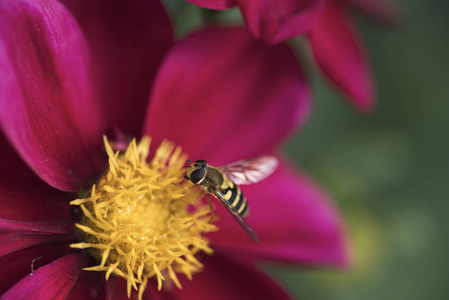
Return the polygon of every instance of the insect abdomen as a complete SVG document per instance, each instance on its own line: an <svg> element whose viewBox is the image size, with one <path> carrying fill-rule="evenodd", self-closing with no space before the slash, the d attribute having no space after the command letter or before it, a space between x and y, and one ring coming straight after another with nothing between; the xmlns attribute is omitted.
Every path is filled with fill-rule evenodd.
<svg viewBox="0 0 449 300"><path fill-rule="evenodd" d="M221 191L224 199L233 207L234 207L237 211L242 217L246 217L249 213L249 209L247 201L240 188L230 180L226 178L223 183L221 187Z"/></svg>

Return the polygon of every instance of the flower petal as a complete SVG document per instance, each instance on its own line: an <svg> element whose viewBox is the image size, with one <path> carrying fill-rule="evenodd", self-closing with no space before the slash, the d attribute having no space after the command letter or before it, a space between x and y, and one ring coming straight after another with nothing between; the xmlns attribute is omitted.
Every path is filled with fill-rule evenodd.
<svg viewBox="0 0 449 300"><path fill-rule="evenodd" d="M43 235L29 234L21 232L0 232L0 257L10 254L23 249L42 244L57 241L62 241L65 237L60 237L53 235Z"/></svg>
<svg viewBox="0 0 449 300"><path fill-rule="evenodd" d="M94 272L82 271L77 281L67 296L65 300L80 300L78 299L87 300L97 300L106 299L105 288L105 272ZM120 298L120 300L124 300L129 298L125 297Z"/></svg>
<svg viewBox="0 0 449 300"><path fill-rule="evenodd" d="M100 168L95 155L100 153L102 125L98 107L94 97L88 72L89 54L84 38L75 21L70 14L59 2L50 0L4 0L0 6L0 73L2 77L0 84L0 123L11 142L30 167L47 183L62 190L77 190Z"/></svg>
<svg viewBox="0 0 449 300"><path fill-rule="evenodd" d="M180 300L174 296L171 290L166 290L162 289L160 292L157 288L157 283L153 279L147 286L147 287L143 296L143 300ZM176 288L177 287L173 287L173 289Z"/></svg>
<svg viewBox="0 0 449 300"><path fill-rule="evenodd" d="M0 168L0 229L5 230L10 230L59 234L64 233L68 233L73 231L73 225L70 220L70 208L69 201L73 199L74 195L62 192L50 187L33 173L23 162L9 145L4 137L0 132L0 164L3 168Z"/></svg>
<svg viewBox="0 0 449 300"><path fill-rule="evenodd" d="M284 0L280 1L276 0L237 0L247 25L255 37L270 43L278 43L290 38L301 34L309 30L317 21L321 14L324 0L307 0L303 1L293 0Z"/></svg>
<svg viewBox="0 0 449 300"><path fill-rule="evenodd" d="M93 67L96 72L95 85L99 89L104 106L104 114L107 119L107 124L127 134L135 136L140 135L152 83L157 70L164 56L173 42L173 36L172 29L164 8L158 0L139 0L133 1L123 0L115 1L113 6L109 0L62 0L78 21L86 36L93 54Z"/></svg>
<svg viewBox="0 0 449 300"><path fill-rule="evenodd" d="M176 45L165 61L157 78L146 120L145 133L153 136L156 146L163 138L173 141L196 159L215 159L213 164L219 164L257 155L263 150L271 149L296 127L306 119L310 108L310 98L309 89L294 55L288 46L284 44L271 46L255 41L245 28L211 28L195 33Z"/></svg>
<svg viewBox="0 0 449 300"><path fill-rule="evenodd" d="M127 287L126 280L123 279L116 276L111 276L107 282L106 280L106 290L105 292L106 296L105 298L109 300L120 300L127 299Z"/></svg>
<svg viewBox="0 0 449 300"><path fill-rule="evenodd" d="M305 264L325 264L342 266L347 263L347 251L341 221L336 210L322 190L306 177L291 170L284 160L273 175L260 183L247 186L241 186L243 192L247 198L250 208L250 215L247 219L248 224L253 228L258 235L261 244L254 243L220 205L216 204L216 213L220 218L216 223L221 230L208 236L212 242L218 248L239 253L245 253L257 258Z"/></svg>
<svg viewBox="0 0 449 300"><path fill-rule="evenodd" d="M348 96L351 103L362 112L368 112L372 110L375 104L375 89L370 67L367 57L362 45L361 39L345 15L342 9L337 5L329 2L323 15L317 25L313 27L309 34L309 38L314 57L324 74L340 89Z"/></svg>
<svg viewBox="0 0 449 300"><path fill-rule="evenodd" d="M115 276L111 276L106 283L106 300L121 300L128 299L127 294L127 286L126 281L122 278ZM156 284L154 278L149 280L149 281L142 298L145 300L177 300L168 290L162 289L161 291L157 290ZM130 299L138 299L138 293L132 288Z"/></svg>
<svg viewBox="0 0 449 300"><path fill-rule="evenodd" d="M41 267L48 264L62 256L74 252L69 247L68 242L50 242L19 250L0 257L0 263L5 272L0 272L0 294L2 294L16 284L8 293L10 293L8 297L6 297L6 293L1 299L36 299L38 298L26 297L20 298L18 293L21 293L20 289L23 288L23 292L28 292L32 295L32 289L30 286L26 287L30 279L23 278L28 274L28 276L35 276L42 269ZM26 283L16 283L21 279ZM35 271L30 274L31 270ZM55 299L51 297L47 299ZM47 278L50 280L53 278Z"/></svg>
<svg viewBox="0 0 449 300"><path fill-rule="evenodd" d="M220 10L225 9L236 6L236 0L186 0L189 2L196 5L204 8Z"/></svg>
<svg viewBox="0 0 449 300"><path fill-rule="evenodd" d="M47 195L34 193L33 190L27 190L25 185L20 185L16 183L12 186L8 186L7 182L0 182L0 190L2 191L0 195L0 229L5 230L27 231L31 232L50 233L58 234L71 232L73 229L73 225L67 217L70 213L70 208L68 203L56 198L57 193L52 193L52 195Z"/></svg>
<svg viewBox="0 0 449 300"><path fill-rule="evenodd" d="M260 271L252 264L247 261L232 260L218 253L214 253L213 257L205 256L199 260L204 264L204 270L193 276L193 280L189 281L184 278L180 278L183 290L175 289L171 292L180 300L197 299L211 299L222 300L233 299L237 300L242 299L247 299L270 300L275 299L279 300L292 299L276 282Z"/></svg>

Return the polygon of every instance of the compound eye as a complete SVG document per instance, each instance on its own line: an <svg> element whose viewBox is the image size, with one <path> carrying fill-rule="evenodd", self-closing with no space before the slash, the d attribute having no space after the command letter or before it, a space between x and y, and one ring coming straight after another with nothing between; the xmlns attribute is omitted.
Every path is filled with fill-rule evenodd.
<svg viewBox="0 0 449 300"><path fill-rule="evenodd" d="M202 180L205 175L205 168L201 168L194 171L190 174L190 179L192 182L192 183L196 184Z"/></svg>

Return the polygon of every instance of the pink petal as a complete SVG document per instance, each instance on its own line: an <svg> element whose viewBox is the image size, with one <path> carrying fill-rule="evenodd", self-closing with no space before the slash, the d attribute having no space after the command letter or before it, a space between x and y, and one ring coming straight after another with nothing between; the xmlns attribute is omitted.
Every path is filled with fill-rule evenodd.
<svg viewBox="0 0 449 300"><path fill-rule="evenodd" d="M89 52L82 33L68 11L58 1L46 0L5 0L0 7L0 73L2 77L0 84L0 123L9 139L28 165L47 183L62 190L78 190L100 167L97 157L101 152L101 137L103 121L100 117L99 108L95 100L88 71L89 63Z"/></svg>
<svg viewBox="0 0 449 300"><path fill-rule="evenodd" d="M106 289L105 293L106 295L105 299L110 300L120 300L127 299L127 288L126 281L123 279L115 276L111 276L107 282L106 280Z"/></svg>
<svg viewBox="0 0 449 300"><path fill-rule="evenodd" d="M41 235L29 234L21 232L0 232L0 257L16 252L20 250L34 246L52 242L57 241L63 241L64 237L60 237L53 235Z"/></svg>
<svg viewBox="0 0 449 300"><path fill-rule="evenodd" d="M151 280L147 286L147 287L143 296L143 300L180 300L174 295L173 295L172 291L168 289L164 290L163 288L160 292L157 288L157 284L155 280ZM173 285L173 289L178 289L174 286Z"/></svg>
<svg viewBox="0 0 449 300"><path fill-rule="evenodd" d="M172 29L164 8L158 0L114 1L113 6L109 0L62 0L78 21L86 36L93 54L92 66L96 72L95 85L101 93L101 98L104 105L104 114L109 126L118 128L126 134L140 136L145 113L152 83L157 70L164 56L173 42L173 36Z"/></svg>
<svg viewBox="0 0 449 300"><path fill-rule="evenodd" d="M98 272L82 271L77 281L67 296L65 300L97 300L106 299L105 290L105 272ZM123 296L120 300L125 300L128 298Z"/></svg>
<svg viewBox="0 0 449 300"><path fill-rule="evenodd" d="M68 203L56 198L56 192L51 195L45 195L38 193L34 193L33 190L22 189L27 186L16 184L8 187L7 182L0 182L0 229L46 233L51 233L58 234L71 232L73 229L73 224L68 217L70 213L70 208ZM68 198L65 196L61 199Z"/></svg>
<svg viewBox="0 0 449 300"><path fill-rule="evenodd" d="M237 0L247 25L255 37L270 43L278 43L290 38L301 34L309 30L317 21L321 14L324 0L307 0L303 1L293 0Z"/></svg>
<svg viewBox="0 0 449 300"><path fill-rule="evenodd" d="M389 0L344 0L353 5L360 10L365 14L379 21L388 25L398 25L402 22L403 16L402 17L403 11L399 4L393 1Z"/></svg>
<svg viewBox="0 0 449 300"><path fill-rule="evenodd" d="M116 276L111 276L106 283L106 300L123 300L128 299L127 295L126 284L126 280L123 279ZM155 282L154 278L150 279L143 295L143 300L177 300L170 292L171 291L165 288L158 292ZM137 299L138 295L136 291L132 288L131 299Z"/></svg>
<svg viewBox="0 0 449 300"><path fill-rule="evenodd" d="M217 248L224 249L241 254L245 253L255 258L304 264L321 264L342 266L346 264L348 259L342 223L335 208L323 191L304 175L293 171L287 166L287 162L282 162L275 173L260 183L247 186L241 186L243 192L247 198L250 208L250 216L246 219L248 223L258 235L260 243L255 244L225 210L220 204L216 203L216 213L220 218L216 223L220 230L216 233L210 233L209 237Z"/></svg>
<svg viewBox="0 0 449 300"><path fill-rule="evenodd" d="M0 229L10 230L59 234L73 232L73 223L70 219L71 211L69 201L75 198L75 194L64 193L49 186L34 174L22 161L10 146L0 132L0 164L2 167L0 169Z"/></svg>
<svg viewBox="0 0 449 300"><path fill-rule="evenodd" d="M220 10L225 9L236 6L236 0L186 0L189 2L196 5L204 8Z"/></svg>
<svg viewBox="0 0 449 300"><path fill-rule="evenodd" d="M307 117L310 107L310 98L309 89L294 55L286 44L271 46L253 40L250 34L244 28L210 28L193 34L176 45L165 61L158 76L147 116L144 133L154 136L153 146L159 144L162 139L168 139L183 147L194 159L208 159L219 165L255 155L273 148Z"/></svg>
<svg viewBox="0 0 449 300"><path fill-rule="evenodd" d="M326 76L340 89L348 96L351 103L362 112L368 112L372 110L375 104L375 88L368 59L362 45L361 39L354 28L338 5L329 3L318 24L310 31L309 36L310 44L316 61Z"/></svg>
<svg viewBox="0 0 449 300"><path fill-rule="evenodd" d="M232 260L223 255L216 253L211 257L207 256L201 257L200 261L204 264L204 271L194 275L192 281L185 280L185 277L180 278L183 290L173 289L172 293L180 300L201 299L205 299L226 300L231 299L235 300L246 299L270 300L274 299L279 300L292 299L278 284L247 261Z"/></svg>
<svg viewBox="0 0 449 300"><path fill-rule="evenodd" d="M42 267L63 256L74 252L69 247L68 242L50 242L25 248L0 257L0 263L3 269L9 271L0 273L0 294L2 294L10 288L20 280L27 282L31 279L26 279L25 275L33 276L40 271ZM17 293L20 293L23 286L16 287L17 285L10 290L11 294L8 295L10 296L0 299L32 299L30 298L19 298ZM25 288L23 292L32 293L31 289ZM32 265L34 270L33 275L30 275ZM16 298L12 295L18 296Z"/></svg>

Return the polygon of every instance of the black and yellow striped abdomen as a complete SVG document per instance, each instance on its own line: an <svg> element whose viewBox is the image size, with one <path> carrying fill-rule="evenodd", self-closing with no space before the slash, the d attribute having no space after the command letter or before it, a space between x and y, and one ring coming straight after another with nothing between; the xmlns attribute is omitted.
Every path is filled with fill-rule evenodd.
<svg viewBox="0 0 449 300"><path fill-rule="evenodd" d="M241 190L235 183L225 177L223 183L220 188L220 192L225 200L233 207L234 207L239 214L243 217L248 216L249 212L249 207L246 199Z"/></svg>

